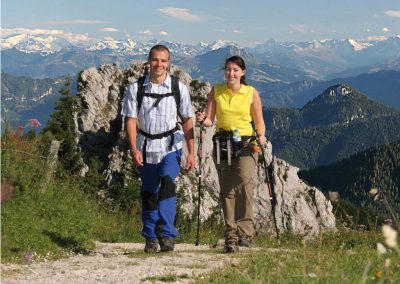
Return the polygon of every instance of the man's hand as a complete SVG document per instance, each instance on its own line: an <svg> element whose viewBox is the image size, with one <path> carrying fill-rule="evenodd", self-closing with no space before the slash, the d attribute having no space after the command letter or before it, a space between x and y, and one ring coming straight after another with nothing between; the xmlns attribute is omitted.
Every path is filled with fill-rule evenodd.
<svg viewBox="0 0 400 284"><path fill-rule="evenodd" d="M205 112L198 111L194 114L196 114L196 122L201 123L199 124L203 123L206 117L206 116Z"/></svg>
<svg viewBox="0 0 400 284"><path fill-rule="evenodd" d="M143 165L143 157L142 152L136 149L134 150L132 150L132 157L134 164L138 167L144 166Z"/></svg>
<svg viewBox="0 0 400 284"><path fill-rule="evenodd" d="M189 154L187 157L186 162L186 170L189 171L190 171L195 168L195 164L196 164L194 155L193 154Z"/></svg>

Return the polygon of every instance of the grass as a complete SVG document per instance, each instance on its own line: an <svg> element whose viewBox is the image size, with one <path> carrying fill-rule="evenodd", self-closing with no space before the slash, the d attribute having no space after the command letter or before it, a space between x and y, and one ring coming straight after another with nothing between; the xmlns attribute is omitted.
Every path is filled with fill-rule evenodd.
<svg viewBox="0 0 400 284"><path fill-rule="evenodd" d="M3 140L1 162L2 170L1 183L13 189L13 198L2 203L1 218L1 243L2 262L27 262L58 258L77 252L88 250L94 247L93 240L110 241L132 241L141 239L138 225L140 221L137 216L136 212L123 212L115 208L111 210L86 194L81 190L83 182L79 177L59 178L52 179L47 183L46 176L46 163L39 158L40 154L36 151L39 141L35 139L23 140Z"/></svg>
<svg viewBox="0 0 400 284"><path fill-rule="evenodd" d="M166 274L168 275L157 276L153 276L147 277L144 279L142 280L146 280L152 282L160 281L163 282L175 282L179 280L180 279L187 279L190 277L186 274L177 275L175 274Z"/></svg>
<svg viewBox="0 0 400 284"><path fill-rule="evenodd" d="M275 240L270 238L259 238L256 242L262 249L251 254L243 260L240 264L224 268L203 279L198 279L198 283L374 283L400 283L400 255L394 252L378 257L376 247L377 242L383 242L382 235L376 232L353 231L343 228L337 233L321 235L316 239L307 241L291 236L283 236L281 247L277 245ZM386 264L390 258L390 266Z"/></svg>

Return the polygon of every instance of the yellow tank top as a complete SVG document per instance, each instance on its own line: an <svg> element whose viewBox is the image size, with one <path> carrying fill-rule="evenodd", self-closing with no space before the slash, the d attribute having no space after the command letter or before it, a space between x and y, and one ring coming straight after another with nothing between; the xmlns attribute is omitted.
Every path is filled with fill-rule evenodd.
<svg viewBox="0 0 400 284"><path fill-rule="evenodd" d="M214 86L215 99L216 103L216 117L217 119L216 132L221 128L225 130L233 130L237 127L241 136L252 136L254 133L251 123L252 119L251 114L251 105L253 101L253 87L251 86L241 84L240 89L234 96L225 82Z"/></svg>

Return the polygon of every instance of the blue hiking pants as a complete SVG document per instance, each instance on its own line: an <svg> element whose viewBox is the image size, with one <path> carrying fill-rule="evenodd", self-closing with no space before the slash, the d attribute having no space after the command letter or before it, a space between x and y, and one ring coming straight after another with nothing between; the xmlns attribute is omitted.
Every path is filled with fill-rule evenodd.
<svg viewBox="0 0 400 284"><path fill-rule="evenodd" d="M143 223L142 236L148 239L154 239L162 237L168 237L175 238L178 234L174 224L176 213L176 187L175 180L179 173L180 167L180 162L182 154L182 150L180 149L165 156L159 164L151 164L145 163L143 167L139 167L142 184L141 188L142 206L142 219Z"/></svg>

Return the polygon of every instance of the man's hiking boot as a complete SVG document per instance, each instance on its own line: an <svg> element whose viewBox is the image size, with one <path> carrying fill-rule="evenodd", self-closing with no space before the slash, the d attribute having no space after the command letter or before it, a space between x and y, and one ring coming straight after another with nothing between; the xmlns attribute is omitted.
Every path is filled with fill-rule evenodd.
<svg viewBox="0 0 400 284"><path fill-rule="evenodd" d="M249 236L245 235L241 235L239 238L238 242L238 246L243 247L250 247L251 240Z"/></svg>
<svg viewBox="0 0 400 284"><path fill-rule="evenodd" d="M239 251L239 247L235 245L231 244L227 244L229 245L225 245L224 248L223 252L226 253L238 253Z"/></svg>
<svg viewBox="0 0 400 284"><path fill-rule="evenodd" d="M174 249L175 240L173 238L167 237L161 237L160 239L159 237L160 249L161 247L161 252L166 252L173 251Z"/></svg>
<svg viewBox="0 0 400 284"><path fill-rule="evenodd" d="M144 247L144 252L149 253L156 253L158 249L158 243L157 239L146 239L145 248Z"/></svg>

